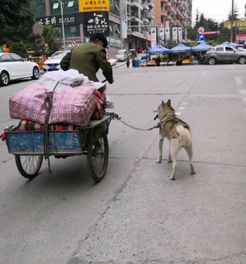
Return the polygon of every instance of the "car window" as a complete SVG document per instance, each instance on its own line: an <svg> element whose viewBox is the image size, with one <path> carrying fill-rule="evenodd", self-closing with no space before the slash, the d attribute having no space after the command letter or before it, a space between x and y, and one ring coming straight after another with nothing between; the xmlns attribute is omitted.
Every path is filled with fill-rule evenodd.
<svg viewBox="0 0 246 264"><path fill-rule="evenodd" d="M218 47L214 50L219 51L223 51L224 50L223 47Z"/></svg>
<svg viewBox="0 0 246 264"><path fill-rule="evenodd" d="M231 52L235 51L233 49L229 47L225 47L225 50Z"/></svg>
<svg viewBox="0 0 246 264"><path fill-rule="evenodd" d="M1 59L2 62L7 62L12 61L12 59L9 54L5 53L7 54L2 54Z"/></svg>
<svg viewBox="0 0 246 264"><path fill-rule="evenodd" d="M53 59L62 59L67 53L68 52L63 52L61 53L55 54L50 58Z"/></svg>
<svg viewBox="0 0 246 264"><path fill-rule="evenodd" d="M23 61L24 59L22 57L15 53L10 53L9 55L11 56L13 61Z"/></svg>

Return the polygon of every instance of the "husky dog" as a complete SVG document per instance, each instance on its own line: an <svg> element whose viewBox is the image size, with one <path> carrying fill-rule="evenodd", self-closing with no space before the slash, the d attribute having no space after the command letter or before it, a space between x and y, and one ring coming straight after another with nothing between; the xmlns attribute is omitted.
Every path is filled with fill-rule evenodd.
<svg viewBox="0 0 246 264"><path fill-rule="evenodd" d="M165 103L162 99L162 101L158 108L158 113L155 118L155 119L159 118L159 132L160 136L159 143L159 157L156 163L161 163L162 159L163 142L165 137L170 141L169 157L168 161L172 163L172 171L170 177L171 180L175 180L175 172L177 155L179 151L182 147L186 150L189 158L191 174L195 174L195 172L192 161L193 156L192 143L192 138L190 129L188 124L180 119L176 117L175 112L171 105L171 101L170 99Z"/></svg>

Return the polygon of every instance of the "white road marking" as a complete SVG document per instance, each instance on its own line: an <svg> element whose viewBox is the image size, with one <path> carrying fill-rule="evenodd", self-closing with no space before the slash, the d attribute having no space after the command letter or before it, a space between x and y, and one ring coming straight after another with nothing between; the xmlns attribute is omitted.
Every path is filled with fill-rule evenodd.
<svg viewBox="0 0 246 264"><path fill-rule="evenodd" d="M237 76L236 75L235 79L237 86L242 86L243 84L241 77Z"/></svg>
<svg viewBox="0 0 246 264"><path fill-rule="evenodd" d="M177 109L180 110L182 110L186 107L181 106Z"/></svg>

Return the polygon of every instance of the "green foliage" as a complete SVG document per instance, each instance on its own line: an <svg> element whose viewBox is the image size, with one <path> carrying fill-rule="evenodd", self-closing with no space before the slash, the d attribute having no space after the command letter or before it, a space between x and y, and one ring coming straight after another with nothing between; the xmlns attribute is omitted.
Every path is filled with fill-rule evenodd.
<svg viewBox="0 0 246 264"><path fill-rule="evenodd" d="M187 30L187 35L189 40L191 40L195 41L197 38L197 29L195 28L189 27Z"/></svg>
<svg viewBox="0 0 246 264"><path fill-rule="evenodd" d="M25 54L26 47L28 43L28 38L32 32L33 20L33 14L30 8L30 0L24 0L20 1L18 0L10 0L6 1L1 1L0 8L0 23L1 27L0 34L0 44L8 43L11 50L20 54Z"/></svg>
<svg viewBox="0 0 246 264"><path fill-rule="evenodd" d="M202 26L203 27L205 28L205 31L218 31L219 27L218 23L214 21L215 20L208 18L207 20L204 16L204 14L201 14L199 18L198 16L198 20L195 26L195 29L197 29Z"/></svg>
<svg viewBox="0 0 246 264"><path fill-rule="evenodd" d="M22 57L27 58L27 53L26 44L22 41L18 41L20 42L11 42L10 46L10 50L17 53L22 56Z"/></svg>
<svg viewBox="0 0 246 264"><path fill-rule="evenodd" d="M215 38L206 41L212 45L216 45L224 42L229 40L230 38L230 30L223 28L223 23L219 24L212 19L204 17L204 13L199 16L197 15L196 23L194 27L190 28L188 28L188 39L192 41L197 41L197 35L198 35L197 31L199 27L204 27L205 31L218 31L220 32L220 36L214 39Z"/></svg>
<svg viewBox="0 0 246 264"><path fill-rule="evenodd" d="M44 29L43 36L45 40L46 46L45 51L44 53L49 56L50 55L59 49L60 45L60 41L59 39L60 35L59 30L58 28L55 28L51 26L46 26Z"/></svg>
<svg viewBox="0 0 246 264"><path fill-rule="evenodd" d="M215 43L216 45L222 43L226 41L229 41L230 39L230 34L231 34L229 29L225 28L224 29L222 24L221 26L220 31L220 36L217 38Z"/></svg>

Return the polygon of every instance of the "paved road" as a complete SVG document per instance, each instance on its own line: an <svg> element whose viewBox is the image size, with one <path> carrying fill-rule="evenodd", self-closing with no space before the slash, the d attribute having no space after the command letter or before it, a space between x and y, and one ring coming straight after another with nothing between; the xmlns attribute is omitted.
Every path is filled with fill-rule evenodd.
<svg viewBox="0 0 246 264"><path fill-rule="evenodd" d="M12 156L7 153L5 145L0 145L1 158L0 217L0 263L22 264L43 263L88 263L133 264L138 263L155 264L178 263L217 264L246 263L246 192L246 149L245 145L246 113L246 88L245 66L235 65L218 65L213 67L197 66L136 69L119 68L115 70L116 81L108 90L109 95L115 103L115 111L127 122L139 128L148 128L155 125L153 109L163 100L171 99L178 114L190 124L193 136L195 168L198 174L190 177L185 152L179 152L176 182L168 180L171 168L166 162L167 154L162 164L156 164L158 139L158 130L146 132L131 129L116 121L111 122L109 134L110 158L107 176L100 184L94 185L86 172L86 163L84 158L73 158L62 160L52 160L53 173L49 176L45 163L39 177L28 183L18 173ZM8 97L27 83L19 83L14 85L0 89L1 110L0 119L2 127L14 121L8 119Z"/></svg>

